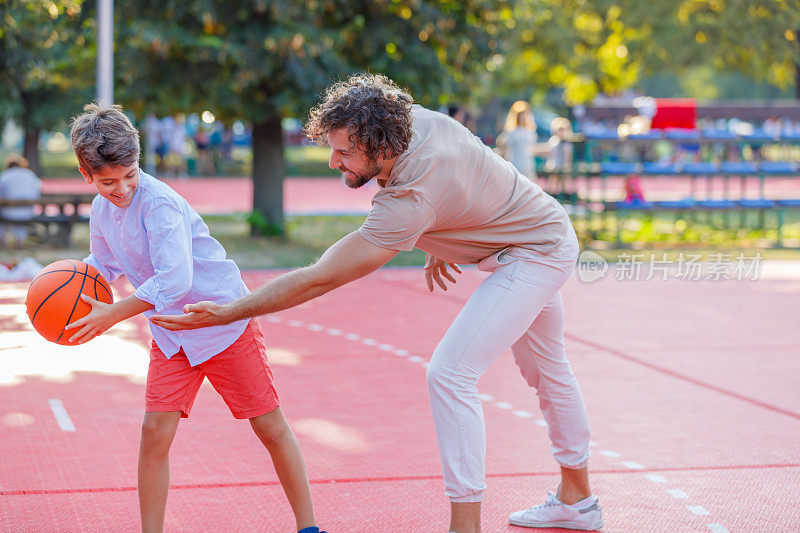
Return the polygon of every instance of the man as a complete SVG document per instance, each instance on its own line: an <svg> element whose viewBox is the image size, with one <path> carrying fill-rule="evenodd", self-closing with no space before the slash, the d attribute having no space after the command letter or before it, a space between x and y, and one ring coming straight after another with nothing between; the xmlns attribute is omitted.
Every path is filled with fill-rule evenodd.
<svg viewBox="0 0 800 533"><path fill-rule="evenodd" d="M495 359L510 347L527 383L536 388L549 429L553 453L561 467L562 481L557 494L551 493L545 504L511 514L510 523L532 527L566 527L591 530L602 526L601 510L588 484L589 428L582 397L564 354L563 317L560 289L574 267L579 245L564 209L452 118L412 104L412 97L382 75L359 75L329 87L322 103L311 111L306 134L331 148L330 167L341 171L348 187L359 188L374 178L383 189L375 194L370 214L360 228L331 246L315 264L284 274L236 302L221 306L208 302L185 306L186 316L151 316L152 322L172 330L216 325L293 307L380 268L398 252L418 247L428 252L424 276L431 292L435 284L446 290L446 280L456 282L448 267L459 273L458 263L474 264L491 273L475 291L434 352L426 375L447 496L451 499L450 532L469 533L480 531L480 504L485 486L485 426L476 382Z"/></svg>

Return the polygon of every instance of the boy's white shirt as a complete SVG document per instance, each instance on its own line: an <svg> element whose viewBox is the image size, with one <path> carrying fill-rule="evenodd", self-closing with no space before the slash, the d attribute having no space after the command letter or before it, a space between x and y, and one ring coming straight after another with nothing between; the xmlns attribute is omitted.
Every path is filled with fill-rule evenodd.
<svg viewBox="0 0 800 533"><path fill-rule="evenodd" d="M209 235L208 227L185 199L164 183L139 170L140 181L129 206L119 208L98 194L92 204L90 226L90 254L84 261L98 269L109 282L124 274L135 289L134 296L153 305L155 309L145 312L145 317L154 314L181 314L185 304L207 301L223 304L236 300L249 292L235 263L227 259L225 249ZM242 320L227 325L177 332L170 331L150 323L153 339L168 359L182 348L192 366L205 361L224 350L240 337L249 320Z"/></svg>

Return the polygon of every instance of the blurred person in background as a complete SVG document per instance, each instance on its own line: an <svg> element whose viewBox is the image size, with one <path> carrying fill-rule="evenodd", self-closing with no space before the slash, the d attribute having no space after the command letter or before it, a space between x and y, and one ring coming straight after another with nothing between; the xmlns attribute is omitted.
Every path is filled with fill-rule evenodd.
<svg viewBox="0 0 800 533"><path fill-rule="evenodd" d="M511 107L507 115L503 131L498 138L497 147L500 155L513 164L519 172L530 179L535 179L534 155L538 139L534 117L529 104L523 101L517 101Z"/></svg>
<svg viewBox="0 0 800 533"><path fill-rule="evenodd" d="M197 171L200 176L210 176L215 175L215 170L211 152L210 136L205 125L201 124L197 129L193 139L195 143L197 156Z"/></svg>
<svg viewBox="0 0 800 533"><path fill-rule="evenodd" d="M35 173L28 168L28 161L20 156L13 154L8 158L6 169L0 175L0 200L36 200L41 197L42 183ZM15 224L14 221L28 221L35 216L34 206L18 206L16 207L7 207L0 209L0 216L3 220L0 224L0 243L6 246L6 234L10 234L14 245L22 245L28 238L28 227L24 224Z"/></svg>
<svg viewBox="0 0 800 533"><path fill-rule="evenodd" d="M161 123L157 117L152 113L148 113L144 121L145 151L145 169L148 174L152 175L156 175L158 162L157 157L159 153L163 154L162 143Z"/></svg>
<svg viewBox="0 0 800 533"><path fill-rule="evenodd" d="M184 115L178 115L172 122L172 126L168 134L168 146L167 163L169 171L171 174L184 179L188 177L186 159L186 151L185 146L187 141L186 122Z"/></svg>
<svg viewBox="0 0 800 533"><path fill-rule="evenodd" d="M567 171L571 170L572 160L573 145L571 141L573 134L571 122L567 118L561 117L557 117L551 121L551 136L548 142L550 148L547 159L546 166L548 170L563 171Z"/></svg>
<svg viewBox="0 0 800 533"><path fill-rule="evenodd" d="M561 117L557 117L551 121L551 136L547 143L548 149L545 167L549 173L547 190L551 193L565 192L566 178L562 173L567 173L571 170L573 157L573 145L571 141L573 134L571 122L567 118Z"/></svg>
<svg viewBox="0 0 800 533"><path fill-rule="evenodd" d="M641 181L639 175L634 174L627 176L624 187L625 191L625 198L624 202L627 204L640 204L645 202L643 188L642 190Z"/></svg>

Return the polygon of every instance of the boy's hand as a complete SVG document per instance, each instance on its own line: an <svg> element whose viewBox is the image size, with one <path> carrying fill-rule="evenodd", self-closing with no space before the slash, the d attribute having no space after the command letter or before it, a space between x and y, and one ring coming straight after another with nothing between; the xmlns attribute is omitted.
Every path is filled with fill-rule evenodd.
<svg viewBox="0 0 800 533"><path fill-rule="evenodd" d="M208 301L205 301L194 304L189 304L183 307L183 311L187 314L179 315L154 315L150 316L150 321L157 325L169 330L177 330L194 329L211 326L226 324L228 323L222 314L223 307L213 302Z"/></svg>
<svg viewBox="0 0 800 533"><path fill-rule="evenodd" d="M92 309L88 315L66 326L65 330L80 328L72 336L68 341L82 344L105 332L118 321L114 316L110 309L111 305L96 300L86 295L81 295L81 299L85 302L91 305Z"/></svg>

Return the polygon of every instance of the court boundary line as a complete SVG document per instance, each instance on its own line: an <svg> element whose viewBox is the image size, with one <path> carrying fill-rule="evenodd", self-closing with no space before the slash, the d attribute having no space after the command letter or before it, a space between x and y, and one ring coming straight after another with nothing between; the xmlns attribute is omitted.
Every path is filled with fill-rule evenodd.
<svg viewBox="0 0 800 533"><path fill-rule="evenodd" d="M613 469L593 470L591 475L606 474L623 474L638 475L644 473L667 472L688 472L730 470L755 470L793 468L800 468L800 463L773 464L773 463L753 465L732 465L702 466L628 469ZM0 491L0 496L47 495L86 493L117 492L132 492L137 490L137 486L121 486L115 487L75 488L53 489L24 489L9 491ZM417 481L431 481L443 479L439 473L434 475L333 478L308 480L313 485L356 483L392 482ZM260 487L279 486L281 482L277 480L263 481L180 484L170 486L170 490L211 489L217 488ZM510 473L492 473L486 474L486 478L508 478L531 477L558 476L557 472L514 472Z"/></svg>
<svg viewBox="0 0 800 533"><path fill-rule="evenodd" d="M613 348L608 347L598 343L584 339L580 336L570 333L565 332L565 338L567 338L598 350L628 361L635 363L655 371L681 380L735 399L737 399L768 410L800 420L800 414L732 391L719 387L684 374L655 364Z"/></svg>
<svg viewBox="0 0 800 533"><path fill-rule="evenodd" d="M588 340L578 335L565 331L565 339L569 339L594 349L640 365L655 371L681 380L726 396L740 400L762 408L800 420L800 414L723 388L711 384L673 370L655 364L613 348ZM425 292L409 281L400 280L390 282L397 286L415 292ZM466 303L459 298L447 293L440 293L439 297L458 303L462 306ZM671 347L663 347L662 350L669 350ZM703 350L703 346L696 349Z"/></svg>

